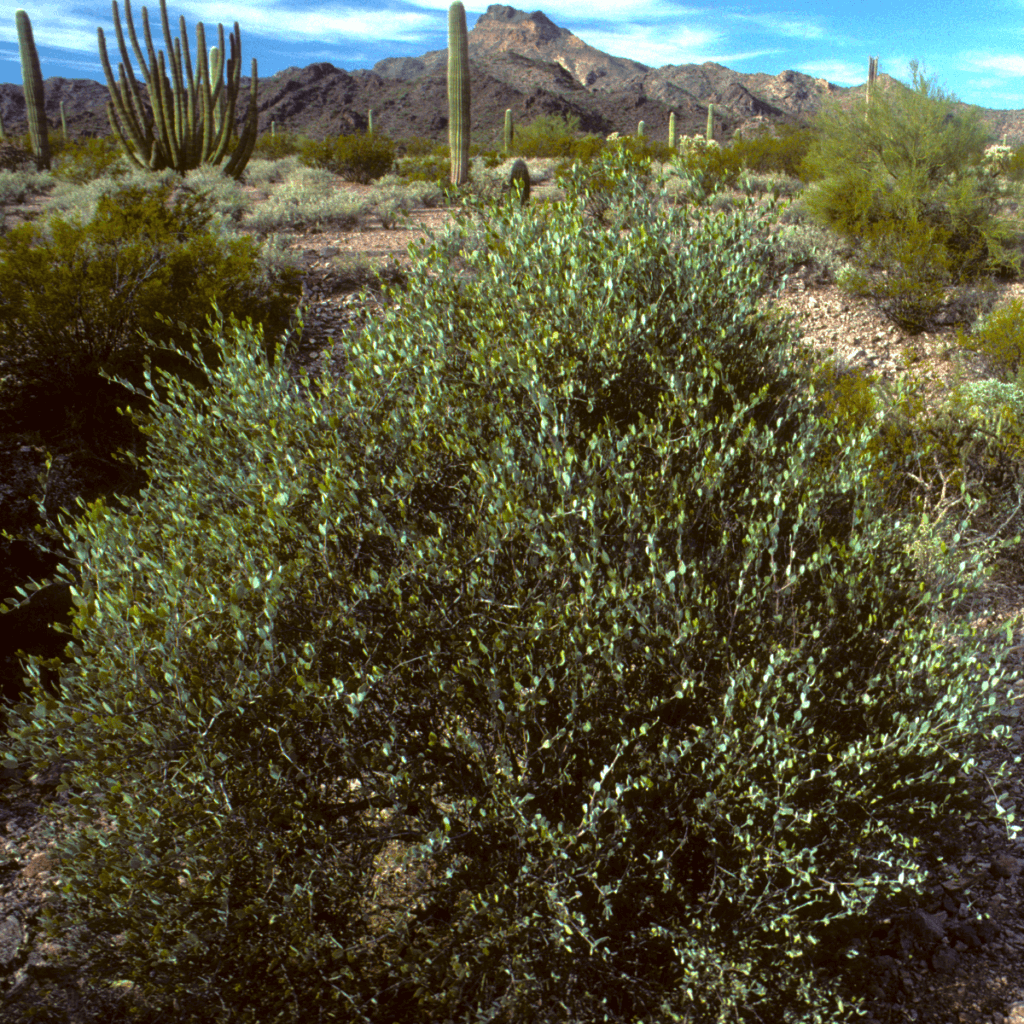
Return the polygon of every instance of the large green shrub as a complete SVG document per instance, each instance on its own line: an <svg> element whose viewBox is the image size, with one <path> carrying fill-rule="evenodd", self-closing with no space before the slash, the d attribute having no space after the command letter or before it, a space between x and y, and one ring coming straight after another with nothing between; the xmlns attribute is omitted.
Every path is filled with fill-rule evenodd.
<svg viewBox="0 0 1024 1024"><path fill-rule="evenodd" d="M385 136L375 133L328 138L321 141L303 140L300 145L301 160L307 166L326 169L348 181L364 184L368 184L386 175L393 168L395 157L395 144Z"/></svg>
<svg viewBox="0 0 1024 1024"><path fill-rule="evenodd" d="M845 110L828 103L816 118L816 138L801 166L815 182L802 199L812 218L847 238L879 244L879 231L893 235L891 246L906 253L894 287L901 292L927 290L928 282L919 276L922 267L930 273L935 265L931 255L941 246L949 262L943 273L947 280L970 281L986 275L1020 273L1020 256L1005 248L1013 234L992 216L999 186L989 177L975 172L988 138L975 113L953 118L950 100L920 76L913 61L915 89L875 96L869 106ZM913 311L906 322L909 330L920 317ZM909 243L902 237L905 227L910 233Z"/></svg>
<svg viewBox="0 0 1024 1024"><path fill-rule="evenodd" d="M109 136L102 138L90 138L69 144L56 154L55 165L51 173L55 180L81 184L106 176L114 178L122 178L130 173L130 169L115 139Z"/></svg>
<svg viewBox="0 0 1024 1024"><path fill-rule="evenodd" d="M266 324L268 344L277 340L288 325L302 288L298 272L285 268L277 274L261 266L257 244L250 238L225 239L203 230L210 221L210 201L203 195L180 191L168 205L172 185L152 187L129 185L100 196L93 219L84 226L79 218L52 217L44 229L32 223L14 228L0 239L0 360L4 373L0 401L42 422L91 408L94 397L108 390L98 372L128 374L141 386L143 353L148 349L139 332L166 351L154 353L158 365L191 374L177 349L191 346L190 330L200 326L210 303ZM156 315L165 309L174 311L174 324L161 322Z"/></svg>
<svg viewBox="0 0 1024 1024"><path fill-rule="evenodd" d="M857 956L843 929L868 908L923 878L916 844L946 811L976 815L960 775L989 736L999 664L983 671L934 618L981 582L981 549L968 566L944 563L926 588L905 546L906 530L877 513L867 481L848 471L869 434L857 435L827 478L807 467L833 426L815 416L791 370L786 326L756 313L768 243L749 209L690 218L662 207L638 184L627 152L605 158L619 215L637 228L622 239L583 221L584 181L569 179L578 197L538 218L518 204L490 205L485 220L505 252L482 246L466 256L476 276L450 276L437 240L420 251L405 296L353 341L345 378L314 386L262 361L252 333L220 327L222 362L201 402L188 385L169 382L166 402L149 417L150 487L124 512L96 503L65 524L81 579L61 701L39 692L17 711L8 758L67 759L68 800L46 810L81 826L54 846L64 889L45 919L78 942L87 979L130 983L177 1022L363 1021L839 1021L853 1016L820 962Z"/></svg>

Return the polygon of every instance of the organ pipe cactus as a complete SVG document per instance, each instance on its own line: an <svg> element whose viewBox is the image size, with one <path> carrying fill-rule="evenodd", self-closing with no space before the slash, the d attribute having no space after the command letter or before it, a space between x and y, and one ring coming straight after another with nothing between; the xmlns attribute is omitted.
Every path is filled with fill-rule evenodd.
<svg viewBox="0 0 1024 1024"><path fill-rule="evenodd" d="M668 133L669 131L668 144L670 149L675 150L677 142L676 143L677 138L676 117L674 112L670 112Z"/></svg>
<svg viewBox="0 0 1024 1024"><path fill-rule="evenodd" d="M456 186L465 185L469 176L470 87L467 28L464 5L457 0L449 7L448 40L448 92L449 114L449 139L451 162L451 183Z"/></svg>
<svg viewBox="0 0 1024 1024"><path fill-rule="evenodd" d="M510 153L512 146L513 133L512 112L510 108L505 111L504 138L504 151L507 156Z"/></svg>
<svg viewBox="0 0 1024 1024"><path fill-rule="evenodd" d="M714 115L714 103L708 105L708 113L706 133L707 140L709 143L713 141Z"/></svg>
<svg viewBox="0 0 1024 1024"><path fill-rule="evenodd" d="M37 170L50 169L51 160L44 104L44 90L39 59L34 42L31 24L26 12L20 8L15 13L18 36L24 92L30 139Z"/></svg>
<svg viewBox="0 0 1024 1024"><path fill-rule="evenodd" d="M121 28L116 0L112 0L116 31L123 62L119 66L120 92L115 84L107 54L102 27L98 29L100 55L111 98L106 107L111 127L130 160L140 168L156 171L171 167L180 175L201 165L219 166L227 154L240 84L241 53L239 25L236 21L230 39L232 56L227 62L227 82L223 79L225 47L223 25L218 25L219 43L213 65L208 64L204 26L200 21L196 27L198 75L194 78L184 17L179 20L181 37L172 44L165 0L160 0L162 23L174 85L166 74L164 52L154 52L146 7L142 7L144 32L150 60L148 66L134 30L129 0L125 0L125 10L130 36L149 94L153 116L146 115L142 106L140 86L133 73ZM239 180L252 152L256 136L257 92L257 62L253 58L248 117L238 145L223 169L226 175ZM183 41L187 85L180 66ZM216 112L221 113L215 129Z"/></svg>

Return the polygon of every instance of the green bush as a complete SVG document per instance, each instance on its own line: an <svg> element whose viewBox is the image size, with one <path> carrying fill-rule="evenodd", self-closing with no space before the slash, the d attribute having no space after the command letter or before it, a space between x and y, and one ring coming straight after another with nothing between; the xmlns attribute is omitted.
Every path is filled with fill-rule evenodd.
<svg viewBox="0 0 1024 1024"><path fill-rule="evenodd" d="M258 136L255 143L251 159L278 160L301 153L301 141L294 134L281 131L272 135L268 132Z"/></svg>
<svg viewBox="0 0 1024 1024"><path fill-rule="evenodd" d="M210 221L210 201L203 195L180 193L169 208L170 184L152 189L134 184L101 196L91 223L52 217L47 227L50 241L34 223L15 227L0 239L0 359L4 373L2 402L28 411L45 422L89 405L97 393L106 391L99 371L129 374L141 385L143 356L148 348L137 334L144 331L166 350L154 354L156 364L190 372L177 349L191 344L190 333L212 301L241 316L247 314L267 325L268 343L277 341L289 323L302 286L297 273L286 269L273 281L259 264L257 244L250 238L224 240L202 230ZM155 317L162 310L173 310L178 326L165 325Z"/></svg>
<svg viewBox="0 0 1024 1024"><path fill-rule="evenodd" d="M809 129L797 129L787 125L778 125L775 129L777 135L770 134L766 125L761 125L758 133L748 138L733 138L730 147L745 168L756 173L779 173L808 182L812 178L803 165L803 161L814 141L814 133Z"/></svg>
<svg viewBox="0 0 1024 1024"><path fill-rule="evenodd" d="M120 147L113 137L85 139L67 146L54 161L52 175L56 180L81 184L103 177L122 178L129 173L129 168L126 164Z"/></svg>
<svg viewBox="0 0 1024 1024"><path fill-rule="evenodd" d="M395 160L395 147L393 141L378 133L371 135L364 133L320 141L304 140L300 146L301 159L306 166L326 169L348 181L364 184L377 180L391 171Z"/></svg>
<svg viewBox="0 0 1024 1024"><path fill-rule="evenodd" d="M983 672L936 615L980 583L982 548L968 566L945 564L926 594L898 525L879 515L855 465L868 434L855 437L827 482L807 468L832 432L790 371L790 334L757 313L766 231L749 210L687 218L658 206L639 184L625 149L602 159L622 216L640 227L622 239L585 223L577 202L538 218L518 204L491 204L484 221L507 251L473 250L474 279L454 277L436 243L417 251L407 292L352 343L346 379L312 385L256 358L248 332L220 327L221 362L207 395L172 383L148 421L150 487L125 511L97 502L64 526L81 576L61 702L39 691L15 710L7 758L42 765L67 756L66 797L45 810L75 826L55 841L63 889L43 919L76 946L88 981L134 984L150 1006L179 1022L637 1020L838 1022L853 1017L817 951L856 960L847 930L871 905L919 884L925 872L915 848L942 812L979 816L961 774L991 737L1000 664ZM587 192L582 168L566 181L577 197Z"/></svg>

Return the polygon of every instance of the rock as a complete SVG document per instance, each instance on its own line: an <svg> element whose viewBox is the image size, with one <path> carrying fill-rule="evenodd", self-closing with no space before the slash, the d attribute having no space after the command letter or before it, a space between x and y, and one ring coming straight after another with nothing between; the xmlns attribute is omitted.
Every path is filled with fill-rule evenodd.
<svg viewBox="0 0 1024 1024"><path fill-rule="evenodd" d="M997 878L1009 878L1016 877L1021 871L1021 862L1008 854L1002 853L993 857L989 870L992 875Z"/></svg>

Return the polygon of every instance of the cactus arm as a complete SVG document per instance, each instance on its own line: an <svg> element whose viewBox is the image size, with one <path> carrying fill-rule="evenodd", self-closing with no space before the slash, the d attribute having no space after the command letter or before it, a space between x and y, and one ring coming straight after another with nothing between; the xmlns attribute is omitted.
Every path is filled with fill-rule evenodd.
<svg viewBox="0 0 1024 1024"><path fill-rule="evenodd" d="M250 158L255 145L257 133L257 61L253 57L250 91L250 101L246 124L238 146L225 169L225 174L239 180ZM234 103L232 101L231 106L233 118Z"/></svg>
<svg viewBox="0 0 1024 1024"><path fill-rule="evenodd" d="M177 148L174 127L173 98L167 76L165 57L162 50L158 55L153 44L147 9L143 6L143 30L150 61L150 73L156 89L151 88L150 96L154 111L154 117L157 135L167 155L170 167L180 168L180 154ZM165 14L165 2L161 0L161 9ZM168 45L169 52L173 55L173 49Z"/></svg>
<svg viewBox="0 0 1024 1024"><path fill-rule="evenodd" d="M208 161L212 151L215 107L213 101L211 85L212 76L216 74L219 78L221 72L220 55L217 47L211 47L209 61L206 56L205 45L199 49L197 56L198 88L202 111L203 127L202 148L202 162Z"/></svg>
<svg viewBox="0 0 1024 1024"><path fill-rule="evenodd" d="M122 62L119 66L121 93L119 98L115 87L107 56L103 31L98 29L100 57L103 65L111 98L118 115L127 127L129 133L137 142L139 153L144 154L148 165L151 161L153 141L152 120L142 105L141 88L134 75L122 31L116 0L112 0L113 18ZM130 7L126 0L126 12L137 55L140 53L130 16ZM148 73L144 63L140 62L145 77ZM127 70L127 85L124 77Z"/></svg>
<svg viewBox="0 0 1024 1024"><path fill-rule="evenodd" d="M154 83L157 68L155 58L152 65L148 64L143 54L134 26L129 0L125 0L125 15L131 41L150 97L153 114L156 114L157 105L154 99L158 87ZM149 169L154 170L162 170L169 165L169 153L166 143L160 133L159 121L154 123L153 116L142 116L147 129L146 136L154 138L148 150ZM123 59L131 80L134 84L130 61L123 40L117 9L117 0L112 0L112 5L117 33ZM148 37L148 14L143 7L143 21ZM141 98L139 98L139 107L141 112Z"/></svg>
<svg viewBox="0 0 1024 1024"><path fill-rule="evenodd" d="M451 158L451 183L459 187L468 181L470 118L470 87L467 31L465 9L460 0L456 0L449 8L448 61L449 141Z"/></svg>
<svg viewBox="0 0 1024 1024"><path fill-rule="evenodd" d="M179 29L185 61L185 79L187 83L187 95L185 106L187 119L188 157L190 167L199 166L202 160L202 144L203 136L202 125L197 123L197 109L200 105L191 59L187 29L184 16L179 17ZM205 52L205 32L204 27L200 21L196 27L197 49L197 65L199 58L199 54Z"/></svg>
<svg viewBox="0 0 1024 1024"><path fill-rule="evenodd" d="M148 157L145 162L137 155L135 147L126 137L115 115L115 110L113 102L108 100L107 105L107 114L113 133L117 138L129 160L142 170L149 170Z"/></svg>
<svg viewBox="0 0 1024 1024"><path fill-rule="evenodd" d="M236 21L230 37L231 56L228 61L227 88L227 98L219 133L215 144L217 148L210 159L214 164L219 165L226 153L234 120L237 97L240 89L240 54L241 50L239 25ZM256 110L255 94L254 90L250 116L255 118ZM244 148L240 139L238 150L240 151ZM255 90L255 73L251 89Z"/></svg>
<svg viewBox="0 0 1024 1024"><path fill-rule="evenodd" d="M211 104L216 113L216 119L212 133L214 138L213 147L219 145L219 136L221 125L223 121L225 90L224 89L224 72L228 51L225 45L223 25L219 23L218 30L218 45L215 49L218 55L215 68L211 63L210 72L210 85L213 90L211 94ZM230 68L227 74L230 78Z"/></svg>
<svg viewBox="0 0 1024 1024"><path fill-rule="evenodd" d="M51 162L44 102L44 90L38 53L35 46L30 20L26 12L20 8L16 13L16 18L26 111L32 147L37 169L49 169Z"/></svg>

